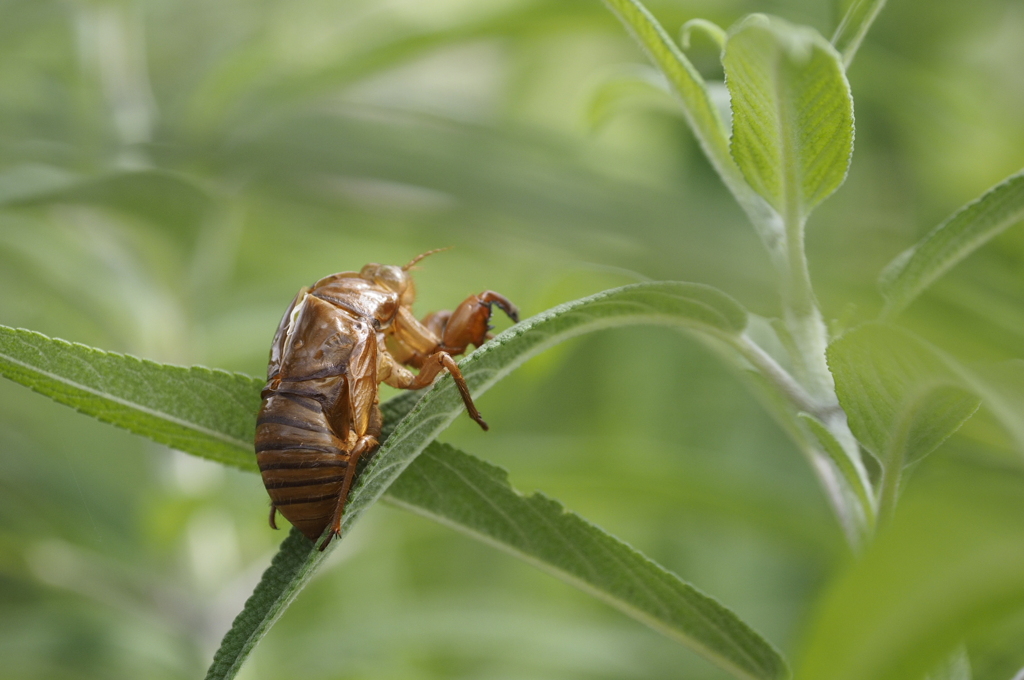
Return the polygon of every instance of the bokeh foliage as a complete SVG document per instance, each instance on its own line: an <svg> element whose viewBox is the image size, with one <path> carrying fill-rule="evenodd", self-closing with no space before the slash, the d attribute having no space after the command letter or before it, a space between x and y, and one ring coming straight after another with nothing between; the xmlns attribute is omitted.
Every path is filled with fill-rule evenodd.
<svg viewBox="0 0 1024 680"><path fill-rule="evenodd" d="M0 17L0 322L148 359L262 374L272 330L294 290L327 273L374 261L399 263L430 247L456 245L419 271L420 311L452 306L472 291L500 289L530 315L562 301L641 278L699 281L718 286L761 315L777 314L766 256L680 119L655 96L620 98L596 130L586 124L592 92L642 55L599 2L173 1L3 0ZM943 531L986 548L1005 520L993 506L1024 483L1008 437L984 409L925 461L917 502L876 557L853 566L817 485L783 433L709 351L664 329L637 328L591 336L532 361L481 400L491 433L459 422L444 439L509 469L516 488L543 490L722 600L793 657L809 620L841 620L858 579L877 582L878 560L924 536L918 556L947 554ZM281 538L265 526L266 496L257 478L185 457L90 420L8 382L0 383L0 675L21 678L197 677ZM376 505L284 618L259 649L247 677L722 677L722 673L601 605L501 555L421 519ZM856 105L857 145L849 179L810 219L808 241L811 273L826 316L839 329L873 317L882 306L873 281L883 265L958 207L1024 165L1024 12L1014 0L961 3L892 0L866 39L849 73ZM1011 229L960 264L907 310L900 321L943 350L972 363L1019 358L1024 326L1024 231ZM830 35L837 20L824 2L651 2L667 28L701 16L727 26L747 12L768 11ZM976 678L1006 679L1023 665L1020 622L1009 618L988 634L967 640ZM718 77L716 47L695 33L689 55L708 77ZM987 527L976 534L928 509L943 497ZM901 573L890 574L883 593L902 593ZM972 485L951 491L949 475Z"/></svg>

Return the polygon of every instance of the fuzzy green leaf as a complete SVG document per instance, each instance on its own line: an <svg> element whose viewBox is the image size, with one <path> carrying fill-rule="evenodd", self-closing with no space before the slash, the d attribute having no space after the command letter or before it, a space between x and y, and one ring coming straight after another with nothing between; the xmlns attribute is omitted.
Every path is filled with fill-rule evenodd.
<svg viewBox="0 0 1024 680"><path fill-rule="evenodd" d="M2 373L80 410L174 447L252 470L251 440L262 381L207 369L165 366L47 338L33 332L8 329L2 336ZM660 323L688 329L728 342L738 340L748 321L744 310L729 297L707 286L681 283L649 283L623 287L562 305L509 329L462 362L462 371L477 396L529 357L558 342L591 330L632 323ZM784 678L785 667L777 653L732 614L625 547L626 572L603 574L587 572L587 591L595 592L643 621L686 642L743 678ZM423 396L407 394L384 405L388 438L353 492L344 519L346 528L383 493L463 407L450 378L444 378ZM232 678L250 652L310 578L326 555L293 531L225 639L208 674L210 678ZM641 563L651 566L649 577L674 593L678 601L656 607L657 597L622 585L634 577L626 573ZM580 580L580 564L560 561L549 568ZM599 545L619 545L614 538L583 532ZM534 547L536 562L553 556L541 542ZM426 514L442 512L435 503ZM506 486L508 497L522 499ZM580 519L565 520L586 527ZM449 512L459 517L459 507Z"/></svg>
<svg viewBox="0 0 1024 680"><path fill-rule="evenodd" d="M885 4L886 0L842 0L837 3L841 10L843 17L836 29L831 42L842 55L844 66L848 68L854 57L865 35Z"/></svg>
<svg viewBox="0 0 1024 680"><path fill-rule="evenodd" d="M961 373L952 360L908 331L880 324L866 324L840 337L828 347L828 362L836 381L837 394L848 418L851 429L863 445L877 455L885 464L902 466L916 461L931 452L962 425L979 408L979 399L963 385Z"/></svg>
<svg viewBox="0 0 1024 680"><path fill-rule="evenodd" d="M619 19L666 78L679 97L685 118L707 157L735 198L759 227L770 222L766 215L769 211L760 198L751 190L729 152L728 127L720 115L704 79L646 7L637 0L604 0L605 4Z"/></svg>
<svg viewBox="0 0 1024 680"><path fill-rule="evenodd" d="M199 366L189 368L167 365L48 337L32 331L0 326L0 374L84 413L185 452L244 469L256 470L251 451L263 380ZM637 284L607 291L553 308L506 331L463 362L463 372L476 395L483 392L528 358L560 341L591 330L625 324L658 323L684 327L724 339L738 337L746 325L746 312L733 299L710 287L697 284L668 282ZM400 437L419 442L425 427L436 434L455 418L463 406L451 379L439 382L423 405L418 423L402 430ZM363 479L394 478L376 463ZM382 452L375 460L393 462Z"/></svg>
<svg viewBox="0 0 1024 680"><path fill-rule="evenodd" d="M910 304L924 289L970 254L1007 228L1024 220L1024 170L1011 176L988 191L978 199L964 206L913 246L896 257L883 271L879 279L879 287L886 301L883 315L892 316Z"/></svg>
<svg viewBox="0 0 1024 680"><path fill-rule="evenodd" d="M731 153L749 185L789 222L801 222L812 209L839 187L845 179L853 147L853 101L839 55L829 43L812 29L791 25L779 19L758 14L749 16L730 29L723 59L727 85L732 98L733 122Z"/></svg>
<svg viewBox="0 0 1024 680"><path fill-rule="evenodd" d="M252 651L314 574L329 552L320 550L296 529L292 528L254 590L221 642L206 676L206 680L234 678ZM404 393L382 405L384 424L382 435L385 443L399 421L408 415L420 397L421 393ZM251 469L258 472L254 455L250 455ZM250 438L255 438L255 423L254 419ZM252 446L247 446L247 453L251 453Z"/></svg>
<svg viewBox="0 0 1024 680"><path fill-rule="evenodd" d="M738 678L785 678L789 674L781 655L730 611L635 550L539 492L526 498L510 487L506 472L446 445L433 442L410 469L391 486L387 498L399 506L437 521L510 553L603 600L632 617L689 646Z"/></svg>
<svg viewBox="0 0 1024 680"><path fill-rule="evenodd" d="M475 396L481 393L528 358L565 339L599 328L643 322L677 325L721 338L737 336L746 326L746 314L734 301L714 289L696 284L656 283L627 286L555 307L504 332L461 362L460 367ZM397 425L359 481L350 498L343 521L343 531L401 475L419 454L464 408L449 377L437 382ZM208 680L233 677L247 656L316 570L326 554L290 535L281 548L290 554L279 559L280 568L271 567L226 636L208 675ZM397 405L384 415L388 424L398 419ZM704 648L708 643L703 640L690 640L695 647ZM410 397L401 402L408 406Z"/></svg>
<svg viewBox="0 0 1024 680"><path fill-rule="evenodd" d="M540 494L524 497L510 487L505 471L446 445L432 442L391 487L383 498L396 506L430 518L516 556L605 601L639 621L687 645L740 678L787 678L786 662L774 648L726 608L612 536ZM206 678L233 678L248 655L314 573L325 556L293 528L224 639ZM385 405L387 418L398 419L415 404L415 395L403 395Z"/></svg>
<svg viewBox="0 0 1024 680"><path fill-rule="evenodd" d="M255 470L252 441L263 382L247 376L197 366L189 368L166 365L51 338L31 331L0 326L0 374L79 411L177 449L243 469Z"/></svg>
<svg viewBox="0 0 1024 680"><path fill-rule="evenodd" d="M875 516L874 499L866 495L871 485L862 462L852 457L859 454L856 442L852 440L845 448L821 421L807 413L795 410L792 403L762 373L748 372L745 377L767 410L787 433L807 459L819 480L830 504L851 546L863 545L872 535ZM825 431L815 431L812 421Z"/></svg>

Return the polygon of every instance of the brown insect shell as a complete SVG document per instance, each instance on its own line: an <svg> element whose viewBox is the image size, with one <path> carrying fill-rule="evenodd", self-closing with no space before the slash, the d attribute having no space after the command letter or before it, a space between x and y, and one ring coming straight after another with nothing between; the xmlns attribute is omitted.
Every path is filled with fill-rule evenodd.
<svg viewBox="0 0 1024 680"><path fill-rule="evenodd" d="M452 312L438 312L418 321L410 311L416 290L408 271L431 250L402 267L369 263L359 272L342 272L321 279L310 289L301 289L282 319L272 345L267 384L257 419L255 446L258 465L272 502L271 525L278 510L313 541L330 525L331 536L340 535L341 517L360 462L377 449L383 421L378 402L379 382L407 389L424 388L445 369L451 374L471 418L486 431L487 425L476 408L464 377L451 356L486 341L492 305L498 305L514 321L519 320L515 305L493 290L470 296ZM402 364L421 369L412 375Z"/></svg>
<svg viewBox="0 0 1024 680"><path fill-rule="evenodd" d="M377 406L379 361L387 335L402 304L411 304L415 291L408 273L396 266L366 265L361 272L340 272L317 281L311 289L302 289L284 315L272 345L267 384L258 418L256 447L264 481L275 507L312 540L322 533L344 492L341 481L361 436L380 437L381 417Z"/></svg>

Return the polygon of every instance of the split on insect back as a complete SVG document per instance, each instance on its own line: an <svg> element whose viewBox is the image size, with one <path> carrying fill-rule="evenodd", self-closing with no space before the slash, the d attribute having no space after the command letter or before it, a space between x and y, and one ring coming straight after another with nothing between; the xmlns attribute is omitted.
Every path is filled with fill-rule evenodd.
<svg viewBox="0 0 1024 680"><path fill-rule="evenodd" d="M409 270L434 250L423 253L404 266L367 264L358 272L342 272L320 279L310 288L301 289L283 316L271 348L267 382L257 420L255 447L258 465L271 501L270 523L273 528L278 511L313 542L330 526L331 531L319 548L323 551L335 535L340 535L342 514L360 462L377 451L383 417L378 405L379 383L413 391L428 386L445 369L454 379L470 416L486 431L487 427L475 405L453 355L463 354L470 345L479 346L489 338L489 321L495 304L516 323L519 311L506 297L491 291L469 296L453 311L434 312L417 321L411 310L416 290Z"/></svg>

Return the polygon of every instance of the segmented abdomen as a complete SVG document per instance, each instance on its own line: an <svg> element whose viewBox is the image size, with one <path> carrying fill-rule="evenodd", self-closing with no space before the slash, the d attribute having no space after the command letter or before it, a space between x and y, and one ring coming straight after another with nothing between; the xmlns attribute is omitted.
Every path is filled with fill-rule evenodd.
<svg viewBox="0 0 1024 680"><path fill-rule="evenodd" d="M311 540L315 541L328 525L337 506L350 456L345 442L338 438L331 429L319 401L311 397L278 392L265 397L258 415L255 445L257 460L265 486L279 512Z"/></svg>

